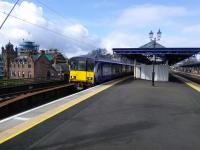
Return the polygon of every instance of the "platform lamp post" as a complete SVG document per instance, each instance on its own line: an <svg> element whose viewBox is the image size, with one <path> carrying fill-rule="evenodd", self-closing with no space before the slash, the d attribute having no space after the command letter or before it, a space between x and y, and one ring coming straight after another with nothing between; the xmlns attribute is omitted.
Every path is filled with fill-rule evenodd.
<svg viewBox="0 0 200 150"><path fill-rule="evenodd" d="M152 42L153 42L153 47L155 51L156 45L156 41L159 41L161 38L161 34L162 34L159 28L159 31L157 33L157 37L154 37L154 33L151 31L150 30L149 37ZM152 78L152 86L155 86L155 82L154 84L155 78L155 66L156 60L156 56L154 53L153 58L153 63Z"/></svg>

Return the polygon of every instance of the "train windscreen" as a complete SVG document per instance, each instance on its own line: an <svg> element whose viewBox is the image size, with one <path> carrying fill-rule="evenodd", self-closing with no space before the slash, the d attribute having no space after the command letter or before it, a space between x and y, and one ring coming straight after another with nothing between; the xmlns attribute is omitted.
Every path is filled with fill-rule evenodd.
<svg viewBox="0 0 200 150"><path fill-rule="evenodd" d="M71 71L72 70L85 71L86 71L86 61L85 60L81 60L73 59L72 61L71 59L70 66Z"/></svg>

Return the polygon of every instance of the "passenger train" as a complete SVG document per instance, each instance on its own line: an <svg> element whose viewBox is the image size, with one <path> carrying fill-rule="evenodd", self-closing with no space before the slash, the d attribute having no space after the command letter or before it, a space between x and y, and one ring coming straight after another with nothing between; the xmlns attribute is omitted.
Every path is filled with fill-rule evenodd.
<svg viewBox="0 0 200 150"><path fill-rule="evenodd" d="M106 60L95 58L84 56L80 56L78 57L74 57L70 59L70 73L69 82L74 83L75 83L76 86L79 87L83 88L88 87L114 79L120 77L133 74L134 70L134 66L131 64L124 63L111 60Z"/></svg>

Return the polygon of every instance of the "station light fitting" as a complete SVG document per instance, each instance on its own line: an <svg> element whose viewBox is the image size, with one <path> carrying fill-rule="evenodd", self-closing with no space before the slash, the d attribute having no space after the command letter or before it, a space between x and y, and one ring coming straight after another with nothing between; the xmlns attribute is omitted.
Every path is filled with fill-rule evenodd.
<svg viewBox="0 0 200 150"><path fill-rule="evenodd" d="M151 41L153 38L153 34L155 34L151 31L150 30L149 37Z"/></svg>
<svg viewBox="0 0 200 150"><path fill-rule="evenodd" d="M157 33L157 40L160 40L161 39L161 35L162 33L159 28L159 31Z"/></svg>

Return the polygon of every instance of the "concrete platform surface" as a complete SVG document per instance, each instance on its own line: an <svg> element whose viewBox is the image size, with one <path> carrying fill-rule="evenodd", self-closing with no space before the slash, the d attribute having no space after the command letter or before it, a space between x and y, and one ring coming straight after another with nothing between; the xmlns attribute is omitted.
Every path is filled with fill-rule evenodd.
<svg viewBox="0 0 200 150"><path fill-rule="evenodd" d="M138 150L200 150L200 93L196 91L184 84L175 80L172 82L156 82L156 87L152 87L150 81L128 79L102 92L97 94L57 115L19 135L12 139L0 145L0 150L24 150L22 149L31 150L72 150L80 149L83 150Z"/></svg>

